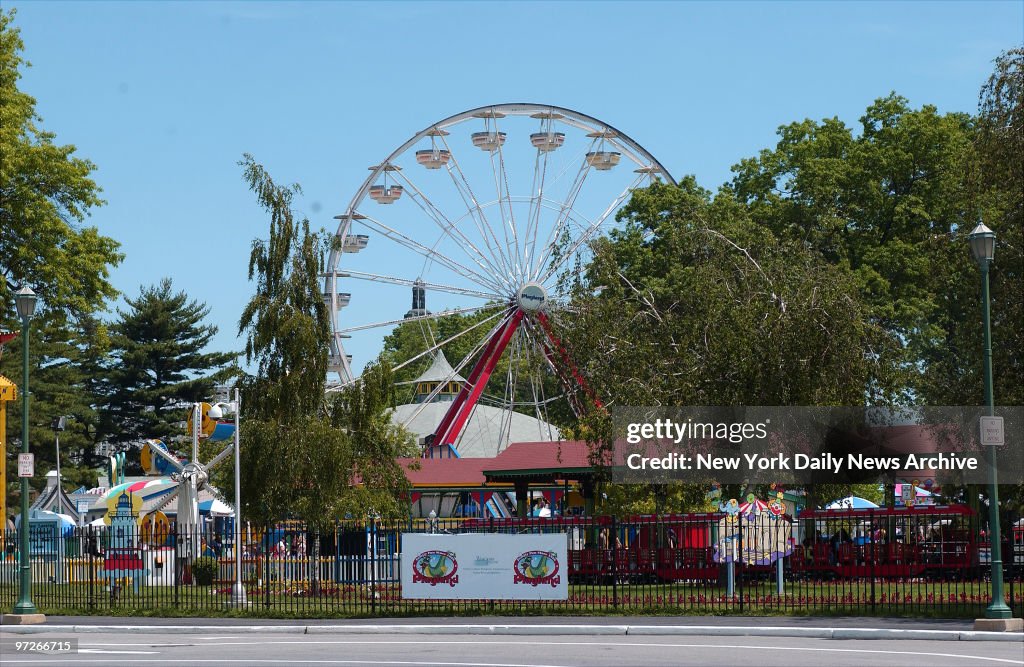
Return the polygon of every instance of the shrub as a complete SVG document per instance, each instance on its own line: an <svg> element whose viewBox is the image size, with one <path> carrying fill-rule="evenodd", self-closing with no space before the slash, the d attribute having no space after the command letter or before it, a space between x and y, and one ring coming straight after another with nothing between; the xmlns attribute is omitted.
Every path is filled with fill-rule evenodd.
<svg viewBox="0 0 1024 667"><path fill-rule="evenodd" d="M213 557L200 557L195 560L192 566L192 572L195 583L201 585L211 585L213 582L218 570L218 563Z"/></svg>

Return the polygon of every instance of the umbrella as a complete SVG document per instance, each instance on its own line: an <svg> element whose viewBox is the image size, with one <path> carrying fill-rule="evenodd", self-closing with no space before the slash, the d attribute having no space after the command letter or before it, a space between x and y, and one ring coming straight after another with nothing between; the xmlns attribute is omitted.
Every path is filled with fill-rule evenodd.
<svg viewBox="0 0 1024 667"><path fill-rule="evenodd" d="M835 500L827 504L825 508L829 510L842 509L861 509L878 508L879 506L869 500L852 495L844 498Z"/></svg>

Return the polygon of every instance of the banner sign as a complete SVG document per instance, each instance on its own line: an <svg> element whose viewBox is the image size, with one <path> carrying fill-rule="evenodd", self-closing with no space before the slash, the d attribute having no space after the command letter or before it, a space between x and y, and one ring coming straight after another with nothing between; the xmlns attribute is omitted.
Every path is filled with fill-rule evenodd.
<svg viewBox="0 0 1024 667"><path fill-rule="evenodd" d="M568 600L568 566L567 551L568 539L565 533L543 534L438 534L402 533L401 581L403 599Z"/></svg>

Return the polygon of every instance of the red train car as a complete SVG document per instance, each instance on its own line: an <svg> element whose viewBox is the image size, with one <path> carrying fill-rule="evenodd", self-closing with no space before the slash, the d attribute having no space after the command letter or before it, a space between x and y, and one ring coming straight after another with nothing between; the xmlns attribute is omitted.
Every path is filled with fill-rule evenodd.
<svg viewBox="0 0 1024 667"><path fill-rule="evenodd" d="M971 510L965 506L915 507L802 511L792 523L792 554L785 559L787 577L801 579L913 578L964 579L979 575L978 543ZM461 522L460 530L510 532L565 532L568 536L569 577L573 583L607 583L611 581L715 581L722 577L723 567L715 553L723 513L695 513L657 516L633 516L615 520L609 517L560 517L517 519L475 519ZM736 575L744 577L774 576L775 564L761 565L741 563ZM768 520L755 517L744 521ZM1024 542L1024 525L1020 537Z"/></svg>
<svg viewBox="0 0 1024 667"><path fill-rule="evenodd" d="M805 510L799 513L798 523L804 537L791 559L791 571L796 577L815 578L905 578L964 579L977 575L979 566L977 540L972 524L973 512L966 506L945 506L826 510Z"/></svg>

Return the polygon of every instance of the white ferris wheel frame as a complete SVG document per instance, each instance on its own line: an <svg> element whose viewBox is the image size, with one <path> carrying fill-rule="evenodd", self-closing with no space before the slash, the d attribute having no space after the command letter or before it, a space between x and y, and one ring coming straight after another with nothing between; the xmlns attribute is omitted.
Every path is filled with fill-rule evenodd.
<svg viewBox="0 0 1024 667"><path fill-rule="evenodd" d="M368 227L397 243L425 255L478 284L483 277L476 270L502 270L477 250L483 262L476 261L475 269L458 264L369 216L363 216L358 209L382 174L393 171L394 161L426 138L442 136L446 128L471 120L517 116L535 117L539 114L589 134L597 132L603 142L633 162L640 176L611 202L603 214L594 222L572 209L574 201L582 188L587 169L581 167L582 179L572 185L565 201L557 202L534 192L528 198L507 193L494 201L480 202L473 196L473 204L458 220L497 203L528 200L531 206L560 209L559 215L584 221L588 226L565 255L569 257L598 230L608 216L615 212L644 177L660 177L673 186L677 183L668 170L646 149L626 134L610 124L572 109L552 105L528 103L506 103L475 108L458 113L431 124L414 135L372 168L343 213L334 217L339 220L335 242L330 249L324 281L324 297L329 309L332 326L331 355L331 372L338 375L339 383L329 383L329 391L357 380L342 342L349 332L379 325L341 327L339 318L343 305L339 305L338 278L353 278L411 286L414 280L340 269L346 239L351 236L353 219L370 220ZM425 288L472 296L489 296L485 293L466 288L423 282ZM491 289L497 292L517 289L502 277L491 276ZM453 220L445 232L451 236L451 230L458 231ZM411 197L422 194L412 186ZM451 146L444 142L445 149L453 153ZM468 308L458 312L468 312L479 309ZM396 320L386 324L397 324L406 320Z"/></svg>

